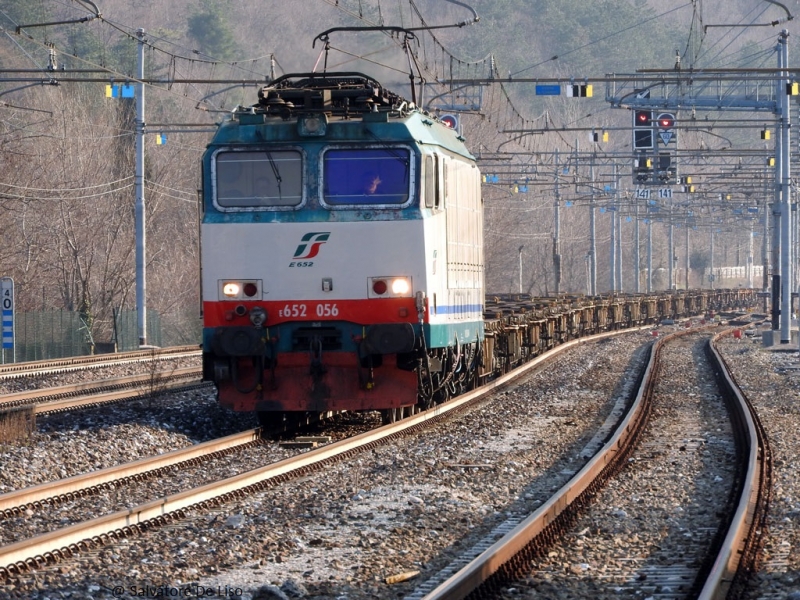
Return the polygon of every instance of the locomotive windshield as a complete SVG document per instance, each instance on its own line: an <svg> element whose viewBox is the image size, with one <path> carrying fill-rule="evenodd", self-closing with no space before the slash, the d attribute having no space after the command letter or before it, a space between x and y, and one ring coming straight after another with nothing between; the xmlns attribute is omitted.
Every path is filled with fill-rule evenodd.
<svg viewBox="0 0 800 600"><path fill-rule="evenodd" d="M223 207L288 207L300 205L302 198L302 160L300 152L289 150L261 151L221 152L216 155L216 202Z"/></svg>
<svg viewBox="0 0 800 600"><path fill-rule="evenodd" d="M324 202L329 205L403 205L408 201L410 185L410 152L407 148L373 149L330 149L324 154L323 165Z"/></svg>

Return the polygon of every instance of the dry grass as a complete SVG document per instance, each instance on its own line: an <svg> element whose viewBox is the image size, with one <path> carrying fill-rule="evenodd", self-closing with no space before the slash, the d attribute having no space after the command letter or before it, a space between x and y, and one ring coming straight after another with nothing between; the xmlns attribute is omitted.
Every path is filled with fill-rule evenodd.
<svg viewBox="0 0 800 600"><path fill-rule="evenodd" d="M34 432L36 425L36 418L32 406L23 406L0 411L0 442L8 442L27 438Z"/></svg>
<svg viewBox="0 0 800 600"><path fill-rule="evenodd" d="M154 399L167 390L168 384L167 380L177 367L173 366L168 371L159 371L163 366L162 361L156 360L157 353L157 349L151 349L151 355L150 362L148 366L149 379L145 380L140 386L140 392L142 396L147 399L148 407L152 408Z"/></svg>

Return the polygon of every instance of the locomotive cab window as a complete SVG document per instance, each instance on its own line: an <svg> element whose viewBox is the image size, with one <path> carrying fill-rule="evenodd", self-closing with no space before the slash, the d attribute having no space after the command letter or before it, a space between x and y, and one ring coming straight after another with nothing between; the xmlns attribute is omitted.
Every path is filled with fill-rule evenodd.
<svg viewBox="0 0 800 600"><path fill-rule="evenodd" d="M323 160L323 199L325 204L332 206L363 205L388 206L398 206L406 204L410 197L411 163L411 152L406 148L371 148L369 149L330 149L325 152Z"/></svg>
<svg viewBox="0 0 800 600"><path fill-rule="evenodd" d="M276 150L274 151L253 151L219 152L215 158L215 196L218 206L226 208L266 208L295 207L302 203L302 157L300 152L292 150Z"/></svg>

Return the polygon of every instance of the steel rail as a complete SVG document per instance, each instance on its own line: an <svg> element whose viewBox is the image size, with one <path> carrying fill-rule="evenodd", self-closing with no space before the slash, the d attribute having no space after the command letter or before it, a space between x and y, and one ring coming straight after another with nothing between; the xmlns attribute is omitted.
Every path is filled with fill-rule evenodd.
<svg viewBox="0 0 800 600"><path fill-rule="evenodd" d="M642 328L615 331L569 341L538 356L514 370L473 391L401 421L378 428L239 475L171 495L134 507L11 544L0 548L0 579L11 574L54 561L77 550L140 531L182 517L189 508L219 503L253 492L337 460L366 450L377 445L383 441L442 418L446 414L465 408L469 404L480 401L497 389L504 386L569 348L601 339L635 331Z"/></svg>
<svg viewBox="0 0 800 600"><path fill-rule="evenodd" d="M109 354L62 358L58 359L15 363L0 365L0 380L42 374L63 372L67 371L124 364L149 360L164 360L182 358L200 357L200 351L197 346L182 346L162 349L143 350L114 354Z"/></svg>
<svg viewBox="0 0 800 600"><path fill-rule="evenodd" d="M729 405L735 419L745 432L744 440L746 455L746 474L743 480L739 501L726 535L697 600L720 600L726 598L731 587L736 584L742 585L742 580L753 570L757 560L756 556L770 498L771 482L771 452L765 431L752 404L740 389L715 343L722 337L732 333L732 329L715 336L708 344L709 357L716 362L721 384L732 401Z"/></svg>
<svg viewBox="0 0 800 600"><path fill-rule="evenodd" d="M531 542L576 502L590 487L604 470L619 456L625 455L628 443L634 439L647 411L647 404L653 385L653 374L656 370L659 351L665 340L686 332L680 332L658 340L650 350L650 356L637 395L628 412L609 439L584 467L532 514L481 554L424 596L424 600L449 600L465 598L500 571L519 554L525 550Z"/></svg>
<svg viewBox="0 0 800 600"><path fill-rule="evenodd" d="M185 386L186 382L176 384L176 381L190 379L194 385L200 383L201 371L194 366L168 371L136 375L99 381L85 382L69 385L27 391L0 396L0 411L23 407L32 406L34 414L42 414L87 405L99 404L131 398L132 391L139 395L144 391L156 393L172 388Z"/></svg>
<svg viewBox="0 0 800 600"><path fill-rule="evenodd" d="M164 394L170 392L182 391L199 388L211 387L210 383L202 381L198 378L188 377L181 380L173 380L162 383L156 388L151 391L130 389L116 392L109 392L103 395L49 402L33 406L33 413L37 415L50 414L69 411L75 409L86 409L110 403L140 399L151 395Z"/></svg>
<svg viewBox="0 0 800 600"><path fill-rule="evenodd" d="M660 353L663 345L671 339L697 332L696 328L666 336L655 343L636 397L628 413L609 440L581 470L530 516L465 566L424 596L424 600L459 600L465 598L503 570L512 571L518 567L518 556L530 548L534 540L556 522L563 513L584 502L586 494L596 490L598 476L605 475L629 453L646 421L649 399L654 387ZM720 600L724 598L736 574L742 549L749 542L748 537L758 527L753 521L754 506L763 492L763 483L759 486L752 476L762 472L756 461L760 455L769 454L758 446L755 427L750 423L744 426L745 439L749 442L748 475L744 483L740 503L729 525L725 541L717 551L713 566L706 575L700 600ZM732 415L733 428L750 420L745 397L739 392L734 392L738 400ZM737 389L721 358L718 366L733 389Z"/></svg>
<svg viewBox="0 0 800 600"><path fill-rule="evenodd" d="M86 490L91 490L110 483L143 475L158 469L162 469L251 443L260 440L261 430L258 428L201 443L143 459L90 472L13 491L0 495L0 514L7 517L20 513L30 506L38 507L53 499L60 501L76 496L85 495Z"/></svg>

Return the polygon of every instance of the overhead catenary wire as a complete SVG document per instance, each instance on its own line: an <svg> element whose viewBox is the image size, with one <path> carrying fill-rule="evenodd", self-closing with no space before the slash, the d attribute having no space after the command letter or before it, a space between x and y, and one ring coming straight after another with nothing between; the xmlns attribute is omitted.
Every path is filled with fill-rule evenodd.
<svg viewBox="0 0 800 600"><path fill-rule="evenodd" d="M131 83L139 83L151 87L155 87L164 93L180 98L188 99L198 104L202 102L204 98L189 98L187 94L181 93L171 89L155 85L155 83L133 77L112 68L104 66L91 60L81 57L73 56L71 57L85 64L96 68L108 74L109 78ZM44 48L49 48L55 45L47 45L32 39L33 43L38 44ZM96 80L92 78L84 78L75 81L82 81L89 82ZM62 76L56 79L64 82L69 80ZM95 79L99 82L108 81L108 79ZM208 80L207 83L213 83L215 80ZM159 84L168 82L159 80ZM58 76L57 72L55 74L49 76Z"/></svg>
<svg viewBox="0 0 800 600"><path fill-rule="evenodd" d="M172 53L159 47L148 39L141 41L153 52L158 51L175 60L184 60L191 64L202 62L212 66L220 64L225 64L257 77L264 82L269 81L269 74L251 69L244 68L239 63L245 63L262 58L268 58L279 64L273 53L264 54L254 58L246 58L239 61L225 61L211 57L207 59L199 59L195 51L173 43L165 38L159 37L160 41L173 44L192 53L191 58ZM73 54L66 52L71 58L96 67L114 77L124 81L138 82L130 73L124 73L118 70ZM100 22L110 27L134 41L139 42L136 32L137 28L125 26L100 15L98 18ZM56 44L42 42L27 35L26 40L48 49L57 48ZM57 0L52 0L66 7L71 5ZM42 69L44 73L53 76L52 72ZM185 93L181 97L188 97ZM203 100L197 100L198 104Z"/></svg>
<svg viewBox="0 0 800 600"><path fill-rule="evenodd" d="M113 195L118 193L124 190L132 188L134 184L131 183L126 185L103 192L99 192L94 194L88 194L76 196L68 195L63 195L60 190L53 190L51 196L11 194L7 192L0 191L0 198L17 200L40 201L56 201L83 200L87 199Z"/></svg>
<svg viewBox="0 0 800 600"><path fill-rule="evenodd" d="M345 55L349 56L357 60L362 60L369 63L376 65L389 70L405 74L407 71L393 66L370 59L368 56L373 53L361 55L357 55L341 48L337 48L333 46L328 46L332 50L336 50L341 53Z"/></svg>
<svg viewBox="0 0 800 600"><path fill-rule="evenodd" d="M162 189L171 191L177 193L185 194L191 196L196 197L196 191L187 191L165 185L149 179L144 180L147 184L155 189L161 190Z"/></svg>
<svg viewBox="0 0 800 600"><path fill-rule="evenodd" d="M167 193L162 190L158 188L157 184L153 184L152 182L146 181L145 184L148 189L153 193L157 194L160 196L195 205L200 201L194 193L194 197L182 197L174 195ZM177 190L178 193L184 193L188 194L188 192Z"/></svg>
<svg viewBox="0 0 800 600"><path fill-rule="evenodd" d="M203 63L211 65L225 64L247 73L261 77L268 75L260 71L244 68L241 63L249 63L264 59L277 60L272 52L254 57L245 57L233 60L226 60L206 55L195 49L187 47L161 36L155 36L149 33L147 39L142 42L152 50L166 55L171 58L193 62ZM100 20L129 38L133 41L139 42L136 32L138 28L117 23L101 15ZM173 53L157 46L153 40L174 46L186 51L190 56L185 56ZM206 58L201 58L201 54Z"/></svg>
<svg viewBox="0 0 800 600"><path fill-rule="evenodd" d="M27 186L20 186L4 182L0 182L0 186L17 189L40 192L48 192L55 193L64 192L83 191L103 187L107 187L132 180L134 176L129 176L114 181L102 183L94 185L86 186L75 188L39 188Z"/></svg>
<svg viewBox="0 0 800 600"><path fill-rule="evenodd" d="M512 106L499 107L505 111L509 111L519 118L524 124L525 119L521 114L514 104L507 90L503 89L500 91L504 97L505 95L505 102L509 103ZM196 55L192 58L181 56L171 53L165 51L149 41L144 42L149 44L153 51L165 52L174 61L179 59L188 61L190 65L195 63L197 60ZM443 56L447 56L451 59L447 62L451 65L456 64L460 65L469 64L473 65L481 63L466 63L460 59L456 58L453 54L446 50L443 45L440 44ZM131 33L131 29L126 29L126 27L109 20L104 17L103 22L108 24L129 37L133 38L133 34ZM219 61L208 59L213 68L220 64L230 65L236 68L240 68L239 61ZM425 24L425 20L421 16L418 9L414 3L410 1L410 5L412 8L411 12L412 18L415 14L419 15L420 23ZM435 35L432 34L424 36L426 43L429 38L439 43ZM523 139L523 145L528 146L533 142L529 139ZM208 99L199 101L207 103ZM378 61L373 64L383 64ZM219 108L217 106L212 104L215 109ZM168 40L163 40L169 43L173 43ZM177 71L177 64L175 64L176 73ZM121 76L120 72L115 74ZM182 96L187 97L185 93ZM157 39L161 40L164 38L159 38ZM676 8L671 10L678 10ZM382 16L385 17L382 12Z"/></svg>
<svg viewBox="0 0 800 600"><path fill-rule="evenodd" d="M606 40L610 39L628 31L638 28L650 22L664 17L676 11L693 5L689 2L676 7L647 19L643 19L632 25L581 45L555 56L529 66L510 74L511 78L549 62L554 61Z"/></svg>
<svg viewBox="0 0 800 600"><path fill-rule="evenodd" d="M505 99L505 102L510 103L510 106L507 104L497 107L502 113L506 115L506 121L510 120L509 112L519 119L523 124L527 121L516 108L513 103L509 93L501 84L500 90L502 95ZM465 63L460 59L456 58L453 54L448 52L442 44L442 55L449 57L448 62L452 69L453 64L461 65L466 64L476 65L481 63ZM103 22L114 26L126 35L131 36L130 29L126 29L124 25L120 25L104 18ZM411 16L411 25L414 25L414 14L419 14L419 11L413 1L408 4L412 7ZM194 64L198 61L194 58L180 57L171 53L167 53L171 57L189 61L190 66ZM522 141L523 146L527 147L534 142L529 136L520 141ZM213 65L224 64L236 65L238 69L237 61L230 62L222 61L218 63L214 61L209 63ZM435 39L435 35L431 34L423 36L426 42L430 39ZM152 49L161 51L164 49L158 48L156 44L152 44ZM420 23L424 24L425 22L420 13L419 18ZM385 15L383 9L381 9L381 18L385 19ZM161 38L157 38L168 43L173 43L168 40ZM670 10L676 10L683 6L689 5L685 4ZM668 14L670 11L654 17L655 18L664 14ZM570 148L572 143L568 142ZM187 97L185 93L182 96ZM567 142L565 141L562 136L562 141ZM338 1L336 4L339 5Z"/></svg>
<svg viewBox="0 0 800 600"><path fill-rule="evenodd" d="M738 29L733 37L727 41L727 43L713 56L706 60L709 63L719 59L720 55L726 50L731 47L731 45L745 33L745 29ZM723 36L713 44L702 54L697 58L701 58L705 59L707 54L711 52L717 44L721 43L726 38ZM751 24L761 17L769 7L762 7L762 10L750 20ZM738 22L742 23L747 18L747 14ZM756 10L755 6L751 9L751 13Z"/></svg>

